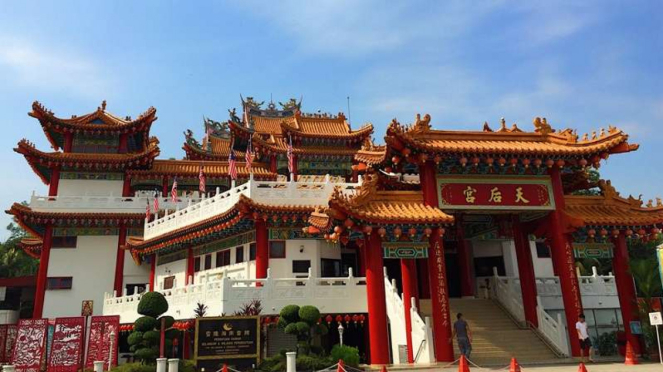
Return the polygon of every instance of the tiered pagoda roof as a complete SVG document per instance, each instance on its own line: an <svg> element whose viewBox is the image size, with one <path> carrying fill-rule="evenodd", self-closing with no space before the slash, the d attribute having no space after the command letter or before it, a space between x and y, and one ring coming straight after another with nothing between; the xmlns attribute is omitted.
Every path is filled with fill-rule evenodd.
<svg viewBox="0 0 663 372"><path fill-rule="evenodd" d="M120 118L106 111L106 104L105 100L94 112L80 116L73 116L69 118L59 118L51 111L47 109L40 103L35 101L32 106L32 110L29 115L39 120L46 135L55 150L64 148L64 135L68 133L75 134L83 133L89 135L115 135L126 134L134 136L136 151L140 151L150 145L149 133L151 125L157 118L155 108L151 107L135 119L130 117Z"/></svg>
<svg viewBox="0 0 663 372"><path fill-rule="evenodd" d="M34 236L29 236L22 239L19 243L19 247L29 256L36 259L40 258L43 241L41 238L33 237Z"/></svg>
<svg viewBox="0 0 663 372"><path fill-rule="evenodd" d="M659 197L655 204L651 200L643 207L643 201L632 197L624 198L614 188L609 181L600 181L599 186L601 190L601 195L592 196L584 195L565 195L565 213L571 217L584 222L585 226L591 227L632 228L660 228L663 224L663 203Z"/></svg>
<svg viewBox="0 0 663 372"><path fill-rule="evenodd" d="M153 161L151 168L147 169L136 169L128 170L126 173L134 178L155 179L161 179L162 176L166 176L188 178L198 178L201 165L206 178L228 178L229 168L229 163L225 161L169 160L162 160L158 159ZM269 171L264 163L252 163L252 169L253 175L256 179L267 180L272 180L276 179L277 175ZM249 178L250 174L245 163L238 163L236 165L238 178Z"/></svg>
<svg viewBox="0 0 663 372"><path fill-rule="evenodd" d="M112 153L108 154L84 153L44 152L37 150L33 144L25 139L20 141L14 151L24 156L32 168L46 185L50 182L51 169L55 166L59 166L63 169L73 169L81 171L122 171L126 169L144 168L148 168L160 153L158 145L159 141L152 136L148 145L143 151L136 153L126 153L122 154Z"/></svg>
<svg viewBox="0 0 663 372"><path fill-rule="evenodd" d="M503 119L499 129L494 130L486 123L481 131L453 131L432 129L430 124L431 116L425 115L422 119L418 114L415 123L409 126L402 125L395 120L389 125L385 139L388 146L386 158L391 160L391 154L401 157L424 156L431 160L435 158L443 160L447 157L464 158L472 157L477 161L488 162L497 161L499 157L535 165L530 158L547 161L565 161L567 165L596 165L611 154L635 151L639 145L628 143L628 135L611 125L607 130L601 129L599 133L585 134L581 139L571 128L559 131L552 128L545 118L534 118L534 132L527 132L521 129L514 123L509 129Z"/></svg>

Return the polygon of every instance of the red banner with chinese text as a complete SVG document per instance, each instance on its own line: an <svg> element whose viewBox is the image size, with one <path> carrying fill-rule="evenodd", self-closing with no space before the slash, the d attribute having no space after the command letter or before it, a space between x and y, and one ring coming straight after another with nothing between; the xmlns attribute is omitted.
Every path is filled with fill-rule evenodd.
<svg viewBox="0 0 663 372"><path fill-rule="evenodd" d="M74 372L78 370L82 356L83 344L83 338L85 326L85 317L67 317L56 319L47 372Z"/></svg>
<svg viewBox="0 0 663 372"><path fill-rule="evenodd" d="M48 325L48 319L20 319L18 326L17 337L12 356L12 362L17 372L40 372L42 360L45 351Z"/></svg>
<svg viewBox="0 0 663 372"><path fill-rule="evenodd" d="M119 331L119 324L120 320L119 316L92 316L85 368L93 368L93 361L103 361L107 367L111 351L111 343L113 356L112 365L117 366Z"/></svg>
<svg viewBox="0 0 663 372"><path fill-rule="evenodd" d="M497 179L484 179L477 177L462 177L454 178L438 177L439 205L441 209L471 209L524 210L554 210L554 202L550 180L546 177L536 178L520 178L509 177Z"/></svg>

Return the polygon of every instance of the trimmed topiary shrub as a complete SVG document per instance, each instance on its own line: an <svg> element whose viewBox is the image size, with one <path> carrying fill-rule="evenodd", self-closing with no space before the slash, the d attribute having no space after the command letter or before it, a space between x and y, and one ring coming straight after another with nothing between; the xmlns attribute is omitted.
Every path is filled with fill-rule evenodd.
<svg viewBox="0 0 663 372"><path fill-rule="evenodd" d="M165 340L164 341L165 350L168 351L172 349L173 339L178 336L179 331L175 329L171 328L175 321L173 317L167 316L159 317L168 310L168 304L166 299L161 293L155 292L149 292L143 295L138 305L138 313L144 316L137 319L134 325L134 331L129 336L127 340L130 346L130 351L134 352L134 357L144 364L154 364L159 353L159 347L161 336L161 322L162 318L166 329L164 333Z"/></svg>
<svg viewBox="0 0 663 372"><path fill-rule="evenodd" d="M330 354L333 361L343 360L345 364L350 366L357 367L359 364L360 359L359 354L359 350L354 347L343 345L337 344L333 346Z"/></svg>
<svg viewBox="0 0 663 372"><path fill-rule="evenodd" d="M157 292L148 292L143 295L139 303L137 308L137 312L142 315L157 318L168 310L169 306L167 301L161 293Z"/></svg>
<svg viewBox="0 0 663 372"><path fill-rule="evenodd" d="M157 321L155 318L148 316L142 316L136 320L134 324L134 328L136 331L143 332L151 330L157 327Z"/></svg>
<svg viewBox="0 0 663 372"><path fill-rule="evenodd" d="M278 326L283 329L286 334L290 334L297 337L297 353L303 355L309 354L311 347L311 342L314 335L326 334L327 328L324 324L319 324L320 318L320 312L315 306L306 306L300 307L296 305L288 305L281 310L279 319Z"/></svg>

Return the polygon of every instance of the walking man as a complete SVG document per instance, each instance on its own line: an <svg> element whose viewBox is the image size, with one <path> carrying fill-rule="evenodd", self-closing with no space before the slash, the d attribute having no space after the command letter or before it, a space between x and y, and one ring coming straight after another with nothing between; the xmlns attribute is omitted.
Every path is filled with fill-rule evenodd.
<svg viewBox="0 0 663 372"><path fill-rule="evenodd" d="M460 353L468 359L470 358L470 354L472 349L471 344L472 340L472 336L470 328L467 322L463 318L462 313L457 313L457 320L454 324L452 338L456 337Z"/></svg>
<svg viewBox="0 0 663 372"><path fill-rule="evenodd" d="M592 346L590 338L588 333L588 329L584 314L580 314L578 322L576 324L576 328L578 336L580 342L581 362L586 362L585 357L585 350L587 349L588 358L590 362L595 362L592 358Z"/></svg>

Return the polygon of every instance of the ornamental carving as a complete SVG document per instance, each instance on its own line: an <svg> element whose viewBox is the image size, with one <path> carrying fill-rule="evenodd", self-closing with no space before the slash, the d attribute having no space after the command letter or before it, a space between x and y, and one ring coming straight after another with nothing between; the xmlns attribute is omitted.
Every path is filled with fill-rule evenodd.
<svg viewBox="0 0 663 372"><path fill-rule="evenodd" d="M554 129L548 124L546 118L542 118L536 117L533 122L533 124L535 128L535 132L540 133L545 135L546 134L553 133Z"/></svg>

